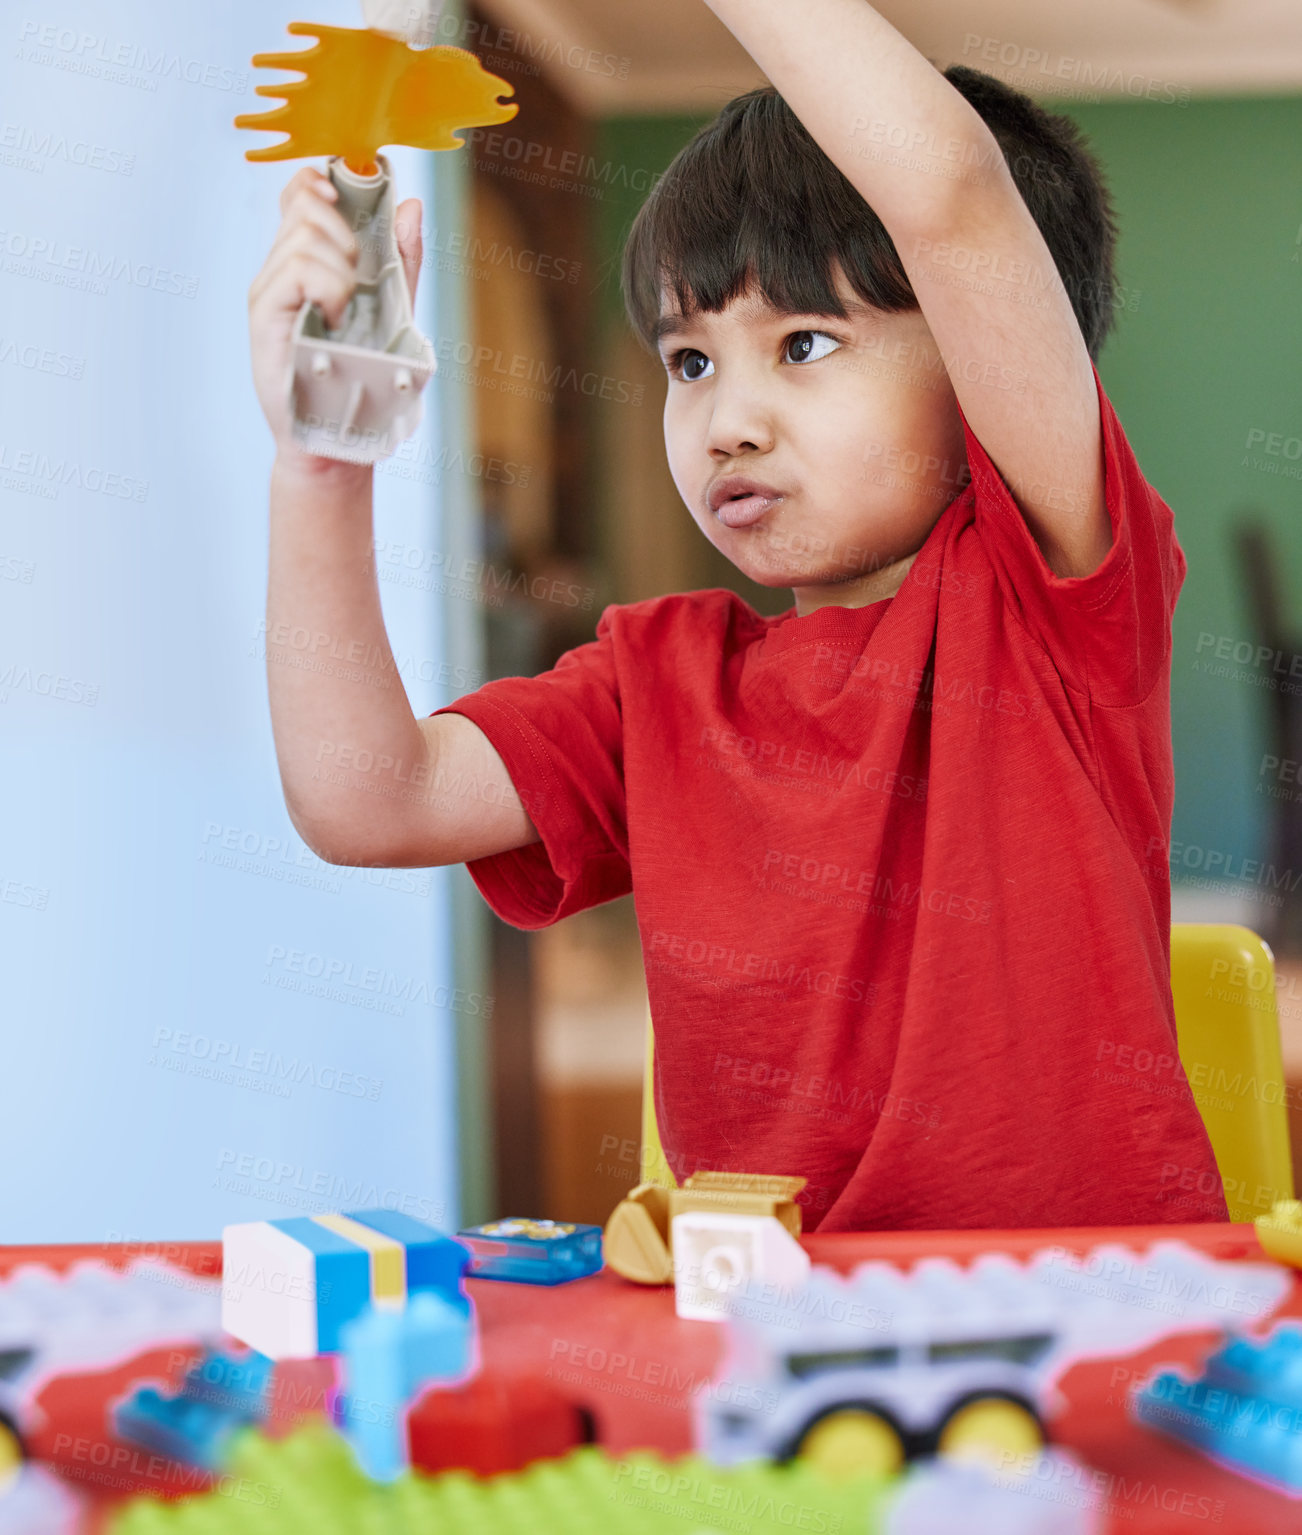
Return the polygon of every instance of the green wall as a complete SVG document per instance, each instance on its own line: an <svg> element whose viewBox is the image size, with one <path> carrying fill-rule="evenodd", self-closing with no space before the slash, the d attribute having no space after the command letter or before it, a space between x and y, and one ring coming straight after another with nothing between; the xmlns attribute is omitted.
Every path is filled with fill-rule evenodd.
<svg viewBox="0 0 1302 1535"><path fill-rule="evenodd" d="M1177 785L1172 841L1221 852L1236 861L1259 857L1270 798L1257 790L1270 690L1249 680L1212 675L1194 667L1210 653L1200 634L1234 642L1255 637L1228 534L1232 519L1244 510L1264 515L1277 542L1281 578L1302 649L1302 480L1302 460L1248 446L1249 432L1302 437L1302 96L1192 99L1187 105L1044 103L1073 117L1087 134L1110 184L1120 232L1117 270L1126 303L1100 358L1100 375L1147 477L1172 507L1189 570L1175 615L1172 669L1173 737ZM597 157L631 170L598 206L599 326L623 325L617 267L624 234L646 192L646 173L661 170L706 117L612 119L599 130ZM1252 466L1252 459L1276 464L1276 475ZM1177 859L1172 875L1178 882L1186 864Z"/></svg>
<svg viewBox="0 0 1302 1535"><path fill-rule="evenodd" d="M1270 697L1262 685L1194 670L1211 648L1198 649L1200 634L1249 641L1255 634L1230 538L1231 521L1245 511L1266 517L1280 555L1280 578L1302 641L1302 481L1251 467L1253 459L1302 472L1302 462L1246 447L1253 429L1297 440L1302 431L1302 97L1198 99L1183 108L1132 104L1076 106L1071 114L1090 138L1111 185L1120 231L1119 278L1133 295L1101 357L1100 374L1146 474L1173 509L1189 569L1174 617L1172 705L1177 791L1172 841L1225 852L1237 860L1261 856L1269 798L1258 776Z"/></svg>

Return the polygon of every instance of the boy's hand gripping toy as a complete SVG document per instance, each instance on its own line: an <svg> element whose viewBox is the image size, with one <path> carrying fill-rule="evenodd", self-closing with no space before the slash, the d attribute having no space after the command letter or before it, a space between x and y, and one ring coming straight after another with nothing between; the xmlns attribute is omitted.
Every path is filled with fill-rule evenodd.
<svg viewBox="0 0 1302 1535"><path fill-rule="evenodd" d="M371 464L391 453L420 424L422 390L437 366L431 344L416 328L394 230L394 198L388 162L378 150L389 143L436 150L464 148L452 129L503 123L516 115L518 104L498 101L514 87L484 70L472 52L452 47L412 48L403 38L428 35L429 6L367 0L367 14L375 26L398 25L391 13L402 12L408 26L401 36L291 21L289 33L317 38L316 46L300 51L254 55L252 66L300 71L304 79L254 87L258 95L284 98L285 104L266 112L236 116L235 127L286 131L288 137L278 144L245 152L251 162L326 154L339 210L356 235L359 249L355 290L337 328L330 328L317 304L305 302L295 322L288 378L295 440L311 454Z"/></svg>

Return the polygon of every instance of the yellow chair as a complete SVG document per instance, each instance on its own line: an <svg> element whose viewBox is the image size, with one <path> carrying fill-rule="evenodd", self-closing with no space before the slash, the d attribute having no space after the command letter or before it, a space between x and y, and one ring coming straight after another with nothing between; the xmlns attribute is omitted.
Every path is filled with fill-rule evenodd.
<svg viewBox="0 0 1302 1535"><path fill-rule="evenodd" d="M1248 928L1232 924L1175 924L1171 932L1171 974L1179 1053L1210 1138L1232 1220L1243 1222L1268 1212L1276 1200L1293 1198L1294 1188L1275 997L1274 958L1269 946ZM648 1010L642 1117L642 1179L676 1187L658 1136L653 1089L654 1038Z"/></svg>
<svg viewBox="0 0 1302 1535"><path fill-rule="evenodd" d="M1276 1003L1274 957L1267 943L1248 928L1232 924L1175 924L1171 936L1172 987L1180 1057L1212 1144L1232 1221L1247 1221L1269 1212L1275 1200L1292 1199L1294 1187Z"/></svg>
<svg viewBox="0 0 1302 1535"><path fill-rule="evenodd" d="M640 1181L657 1183L669 1189L678 1186L665 1157L658 1132L654 1098L654 1041L651 1014L648 1006L647 1017L645 1059L642 1102L642 1141L640 1171Z"/></svg>

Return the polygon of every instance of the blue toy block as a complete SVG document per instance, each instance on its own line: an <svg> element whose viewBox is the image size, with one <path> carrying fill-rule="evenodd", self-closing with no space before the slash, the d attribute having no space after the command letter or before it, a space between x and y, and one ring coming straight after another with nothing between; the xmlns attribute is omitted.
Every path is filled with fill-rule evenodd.
<svg viewBox="0 0 1302 1535"><path fill-rule="evenodd" d="M315 1352L328 1353L338 1351L341 1327L365 1308L372 1301L372 1267L369 1254L355 1243L320 1225L308 1217L293 1217L280 1221L266 1223L299 1245L314 1261L314 1294L317 1306ZM260 1339L252 1333L243 1339L256 1348ZM236 1337L240 1335L224 1317L224 1324ZM227 1285L223 1299L228 1300L231 1286Z"/></svg>
<svg viewBox="0 0 1302 1535"><path fill-rule="evenodd" d="M464 1296L462 1279L470 1262L470 1256L464 1245L452 1237L400 1212L381 1208L357 1212L352 1217L380 1234L400 1243L405 1247L407 1288L409 1293L421 1290L437 1291L449 1297Z"/></svg>
<svg viewBox="0 0 1302 1535"><path fill-rule="evenodd" d="M119 1437L173 1460L213 1472L221 1470L228 1454L232 1436L246 1425L245 1421L211 1404L177 1396L165 1396L151 1387L141 1387L115 1409L113 1416L115 1430Z"/></svg>
<svg viewBox="0 0 1302 1535"><path fill-rule="evenodd" d="M462 1277L471 1259L467 1249L452 1237L423 1222L384 1208L230 1225L223 1230L222 1325L228 1333L275 1360L314 1357L340 1349L340 1329L370 1305L401 1305L409 1296L425 1289L464 1298Z"/></svg>
<svg viewBox="0 0 1302 1535"><path fill-rule="evenodd" d="M428 1289L413 1293L403 1309L372 1307L344 1327L341 1338L345 1388L336 1406L339 1424L365 1474L378 1481L393 1481L409 1464L406 1411L417 1394L431 1381L467 1380L473 1372L474 1317L468 1306Z"/></svg>
<svg viewBox="0 0 1302 1535"><path fill-rule="evenodd" d="M239 1355L213 1350L187 1371L181 1394L188 1399L224 1408L252 1422L263 1417L267 1411L266 1393L273 1367L273 1360L253 1350Z"/></svg>
<svg viewBox="0 0 1302 1535"><path fill-rule="evenodd" d="M1199 1449L1230 1468L1294 1494L1302 1494L1302 1326L1283 1323L1262 1343L1237 1336L1208 1358L1200 1375L1190 1380L1174 1371L1163 1371L1132 1395L1131 1412L1138 1421Z"/></svg>
<svg viewBox="0 0 1302 1535"><path fill-rule="evenodd" d="M458 1231L458 1237L471 1251L470 1277L547 1285L553 1285L595 1273L602 1267L602 1230L601 1226L518 1218L505 1218Z"/></svg>
<svg viewBox="0 0 1302 1535"><path fill-rule="evenodd" d="M267 1412L265 1393L273 1362L260 1354L237 1355L211 1351L186 1374L180 1393L168 1397L151 1387L141 1387L116 1406L112 1420L119 1436L178 1462L217 1472L224 1466L233 1435L240 1429L261 1419Z"/></svg>

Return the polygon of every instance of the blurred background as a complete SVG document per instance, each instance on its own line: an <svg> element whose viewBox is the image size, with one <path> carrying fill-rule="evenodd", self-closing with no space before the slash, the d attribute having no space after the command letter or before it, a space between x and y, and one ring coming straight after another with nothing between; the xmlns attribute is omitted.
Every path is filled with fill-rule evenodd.
<svg viewBox="0 0 1302 1535"><path fill-rule="evenodd" d="M0 117L0 766L7 810L0 844L1 1242L213 1237L222 1223L386 1203L449 1228L509 1212L600 1222L636 1180L646 995L631 896L527 935L492 916L463 869L362 870L325 865L300 842L284 811L266 701L266 494L273 449L249 380L245 295L279 225L278 194L297 164L249 164L243 152L272 140L233 128L234 115L260 108L251 55L290 46L289 20L361 26L356 3L229 0L223 5L20 1L5 12ZM1170 856L1176 921L1241 921L1275 946L1286 1075L1302 1101L1302 144L1302 14L1293 0L1110 0L1053 9L1022 0L881 0L879 9L940 67L962 62L996 75L1081 123L1106 172L1121 228L1119 318L1099 371L1147 476L1173 508L1190 569L1175 616L1172 699L1177 792ZM390 150L400 196L422 197L425 252L416 316L439 356L420 432L376 471L376 552L388 630L413 710L425 714L497 676L538 673L593 636L602 607L676 590L727 585L768 615L790 607L790 591L756 588L712 550L680 502L663 459L663 369L634 343L619 302L619 251L635 211L675 153L725 102L763 79L700 0L497 0L444 8L437 41L469 49L514 87L519 116L448 154Z"/></svg>

